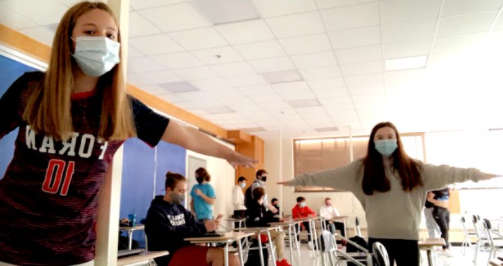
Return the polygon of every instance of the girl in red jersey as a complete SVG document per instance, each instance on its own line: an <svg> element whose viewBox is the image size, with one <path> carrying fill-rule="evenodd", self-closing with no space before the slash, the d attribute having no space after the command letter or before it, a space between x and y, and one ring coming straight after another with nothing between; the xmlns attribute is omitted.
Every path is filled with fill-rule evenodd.
<svg viewBox="0 0 503 266"><path fill-rule="evenodd" d="M126 95L121 59L120 36L118 25L109 7L103 3L82 2L69 9L62 19L56 32L48 69L46 73L38 72L27 73L14 82L0 100L0 138L19 127L14 156L0 184L0 265L94 265L95 243L96 236L93 230L97 212L97 193L115 152L126 139L137 136L152 147L162 140L200 153L225 159L233 165L252 166L254 161L219 144L197 130L184 127L155 113L137 100Z"/></svg>

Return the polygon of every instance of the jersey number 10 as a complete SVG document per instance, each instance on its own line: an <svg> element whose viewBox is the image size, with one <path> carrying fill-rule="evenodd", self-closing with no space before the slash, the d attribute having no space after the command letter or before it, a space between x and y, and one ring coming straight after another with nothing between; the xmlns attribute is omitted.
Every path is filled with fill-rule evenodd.
<svg viewBox="0 0 503 266"><path fill-rule="evenodd" d="M43 191L48 193L55 194L58 192L61 186L61 183L63 183L63 186L61 190L60 195L65 196L67 195L69 187L72 177L74 173L75 165L75 161L70 161L67 166L65 171L66 162L62 160L52 159L49 163L46 173L45 179L42 188Z"/></svg>

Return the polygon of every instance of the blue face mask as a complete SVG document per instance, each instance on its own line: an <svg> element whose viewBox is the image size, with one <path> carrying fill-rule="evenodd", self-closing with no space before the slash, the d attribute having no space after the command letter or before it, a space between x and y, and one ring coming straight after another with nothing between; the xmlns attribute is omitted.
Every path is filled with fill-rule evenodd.
<svg viewBox="0 0 503 266"><path fill-rule="evenodd" d="M110 71L114 66L120 62L119 55L120 47L120 43L103 36L94 37L90 36L80 36L75 39L76 45L75 52L73 56L81 70L87 75L93 77L98 77Z"/></svg>
<svg viewBox="0 0 503 266"><path fill-rule="evenodd" d="M304 208L306 205L306 203L304 202L302 202L298 205L302 208Z"/></svg>
<svg viewBox="0 0 503 266"><path fill-rule="evenodd" d="M375 146L376 150L384 156L390 156L397 148L397 140L395 139L390 139L386 140L376 140L375 142Z"/></svg>
<svg viewBox="0 0 503 266"><path fill-rule="evenodd" d="M246 186L246 182L245 184L244 182L240 184L240 187L243 188Z"/></svg>

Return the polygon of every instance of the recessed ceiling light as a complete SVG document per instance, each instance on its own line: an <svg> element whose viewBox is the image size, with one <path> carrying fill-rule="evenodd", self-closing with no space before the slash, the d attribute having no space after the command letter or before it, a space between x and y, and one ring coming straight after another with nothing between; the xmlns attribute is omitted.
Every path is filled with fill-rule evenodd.
<svg viewBox="0 0 503 266"><path fill-rule="evenodd" d="M243 0L214 0L210 1L206 0L196 0L190 3L201 15L214 25L219 25L231 23L251 20L260 19L260 17L255 10L249 1Z"/></svg>
<svg viewBox="0 0 503 266"><path fill-rule="evenodd" d="M219 114L234 113L236 112L232 109L226 106L222 106L224 107L216 107L203 109L206 111L211 114L215 115Z"/></svg>
<svg viewBox="0 0 503 266"><path fill-rule="evenodd" d="M340 130L336 127L328 127L326 128L315 128L315 131L320 132L334 132Z"/></svg>
<svg viewBox="0 0 503 266"><path fill-rule="evenodd" d="M320 106L320 104L318 100L316 99L307 99L305 100L293 100L288 102L289 104L292 108L296 108L311 107Z"/></svg>
<svg viewBox="0 0 503 266"><path fill-rule="evenodd" d="M385 61L385 67L386 71L411 70L410 69L426 68L427 56L417 56L415 57L408 57L404 58L390 59Z"/></svg>
<svg viewBox="0 0 503 266"><path fill-rule="evenodd" d="M289 70L285 71L279 71L262 73L263 78L270 84L283 83L298 81L302 81L304 79L303 78L300 73L296 70Z"/></svg>
<svg viewBox="0 0 503 266"><path fill-rule="evenodd" d="M163 88L164 88L173 93L183 93L187 92L200 91L199 89L190 83L186 82L173 82L169 83L162 83L158 85Z"/></svg>

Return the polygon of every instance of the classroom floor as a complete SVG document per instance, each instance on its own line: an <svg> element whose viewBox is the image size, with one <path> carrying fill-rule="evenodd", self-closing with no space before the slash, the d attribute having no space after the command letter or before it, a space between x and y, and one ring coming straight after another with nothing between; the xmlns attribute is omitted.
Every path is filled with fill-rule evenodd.
<svg viewBox="0 0 503 266"><path fill-rule="evenodd" d="M452 257L438 256L434 256L434 266L472 266L476 265L472 262L474 252L473 249L466 249L466 254L464 257L462 253L462 248L458 247L451 248ZM313 259L311 251L307 249L307 244L302 244L301 249L301 266L322 266L321 260L319 256ZM476 266L484 266L488 265L488 260L489 252L479 252ZM427 262L426 253L422 252L422 261L421 266L426 266L429 264ZM290 263L290 256L288 246L285 251L286 258ZM502 256L503 252L496 254ZM329 265L328 261L326 265ZM272 266L271 262L269 265ZM296 264L293 265L297 266Z"/></svg>

